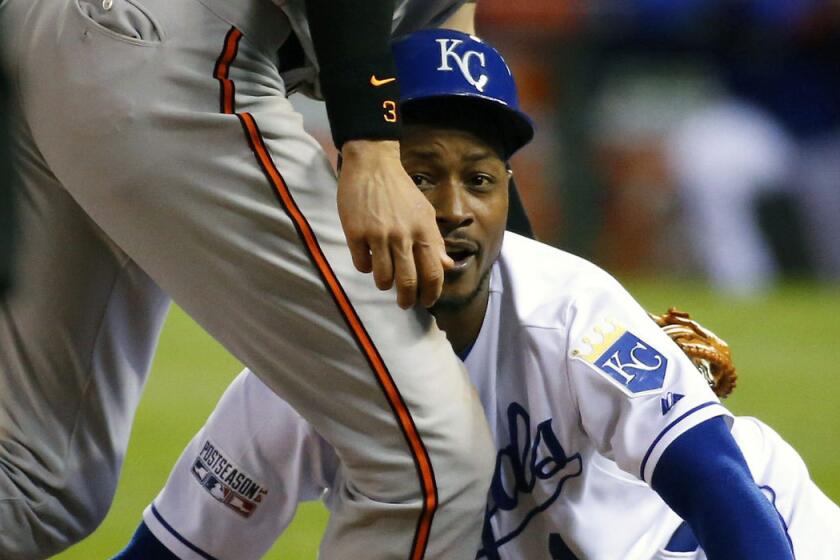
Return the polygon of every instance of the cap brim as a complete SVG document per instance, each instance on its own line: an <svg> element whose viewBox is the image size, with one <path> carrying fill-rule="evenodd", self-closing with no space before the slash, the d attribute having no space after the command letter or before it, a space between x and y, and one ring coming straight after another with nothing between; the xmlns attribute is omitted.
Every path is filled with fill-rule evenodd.
<svg viewBox="0 0 840 560"><path fill-rule="evenodd" d="M534 138L535 126L532 120L526 114L511 107L495 98L487 97L465 92L452 94L423 96L418 98L406 99L400 104L404 107L409 106L415 107L415 114L422 114L422 105L433 105L439 108L453 102L474 104L481 108L481 112L487 112L488 117L496 120L505 149L505 159L510 157ZM454 112L458 108L453 108Z"/></svg>

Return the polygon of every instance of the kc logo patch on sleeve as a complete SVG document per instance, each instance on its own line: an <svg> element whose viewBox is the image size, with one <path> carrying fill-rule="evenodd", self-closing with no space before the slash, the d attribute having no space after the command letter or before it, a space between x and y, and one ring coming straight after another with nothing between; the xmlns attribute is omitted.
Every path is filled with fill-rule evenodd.
<svg viewBox="0 0 840 560"><path fill-rule="evenodd" d="M210 440L206 440L202 449L193 463L191 471L197 481L213 498L244 517L250 517L254 512L268 491L265 486L257 482L249 475L226 457Z"/></svg>
<svg viewBox="0 0 840 560"><path fill-rule="evenodd" d="M583 338L581 347L573 350L572 355L596 367L598 371L604 374L630 396L634 396L659 390L663 387L668 361L660 352L615 322L611 321L594 328L592 334Z"/></svg>

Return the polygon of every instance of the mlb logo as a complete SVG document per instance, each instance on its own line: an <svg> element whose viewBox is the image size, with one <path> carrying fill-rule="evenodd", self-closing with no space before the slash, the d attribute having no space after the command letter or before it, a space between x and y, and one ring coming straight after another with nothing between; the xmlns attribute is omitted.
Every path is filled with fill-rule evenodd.
<svg viewBox="0 0 840 560"><path fill-rule="evenodd" d="M209 471L207 469L200 459L196 459L192 467L192 472L199 482L203 483Z"/></svg>
<svg viewBox="0 0 840 560"><path fill-rule="evenodd" d="M661 353L631 333L626 331L592 363L596 366L629 393L634 395L645 392L658 390L663 387L668 361Z"/></svg>
<svg viewBox="0 0 840 560"><path fill-rule="evenodd" d="M228 506L241 515L246 518L250 517L256 508L256 504L252 502L234 494L228 503Z"/></svg>
<svg viewBox="0 0 840 560"><path fill-rule="evenodd" d="M220 481L216 477L211 475L204 484L205 489L216 499L221 502L225 502L229 492L229 489Z"/></svg>

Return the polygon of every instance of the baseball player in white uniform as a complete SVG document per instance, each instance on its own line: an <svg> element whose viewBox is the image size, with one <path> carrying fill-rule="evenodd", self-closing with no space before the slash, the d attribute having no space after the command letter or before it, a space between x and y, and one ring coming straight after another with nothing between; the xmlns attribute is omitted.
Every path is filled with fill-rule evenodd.
<svg viewBox="0 0 840 560"><path fill-rule="evenodd" d="M480 401L462 365L425 309L438 297L445 267L452 266L434 222L434 211L402 169L399 159L399 86L390 52L391 34L444 25L471 26L473 6L463 0L1 0L0 36L13 90L14 163L21 175L19 267L15 289L0 306L0 559L23 560L50 557L95 529L111 503L134 415L170 297L313 425L341 457L346 476L321 553L323 558L456 558L471 554L480 539L481 516L492 473L493 444ZM308 135L285 95L296 88L324 97L345 170L339 182L319 144Z"/></svg>
<svg viewBox="0 0 840 560"><path fill-rule="evenodd" d="M456 268L447 273L443 294L432 310L477 387L498 449L478 558L534 559L775 558L827 559L840 558L840 510L813 484L799 455L770 428L754 418L734 418L720 403L694 365L611 276L585 260L504 230L507 213L508 156L530 138L528 119L518 109L513 81L499 53L477 39L449 31L419 31L395 43L395 56L403 89L403 111L409 126L401 144L403 166L436 209L438 224ZM119 559L252 559L261 558L292 519L298 501L322 498L331 509L346 476L342 460L310 425L246 369L226 392L216 410L182 455L165 488L143 514L143 524ZM476 61L459 69L449 61Z"/></svg>

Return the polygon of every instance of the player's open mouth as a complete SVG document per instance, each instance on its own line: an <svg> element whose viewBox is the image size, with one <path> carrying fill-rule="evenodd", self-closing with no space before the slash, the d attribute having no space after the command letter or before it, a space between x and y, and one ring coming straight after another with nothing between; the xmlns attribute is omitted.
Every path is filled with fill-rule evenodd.
<svg viewBox="0 0 840 560"><path fill-rule="evenodd" d="M446 254L455 261L455 267L448 272L462 271L474 262L478 249L477 244L471 241L458 239L460 240L445 240Z"/></svg>

